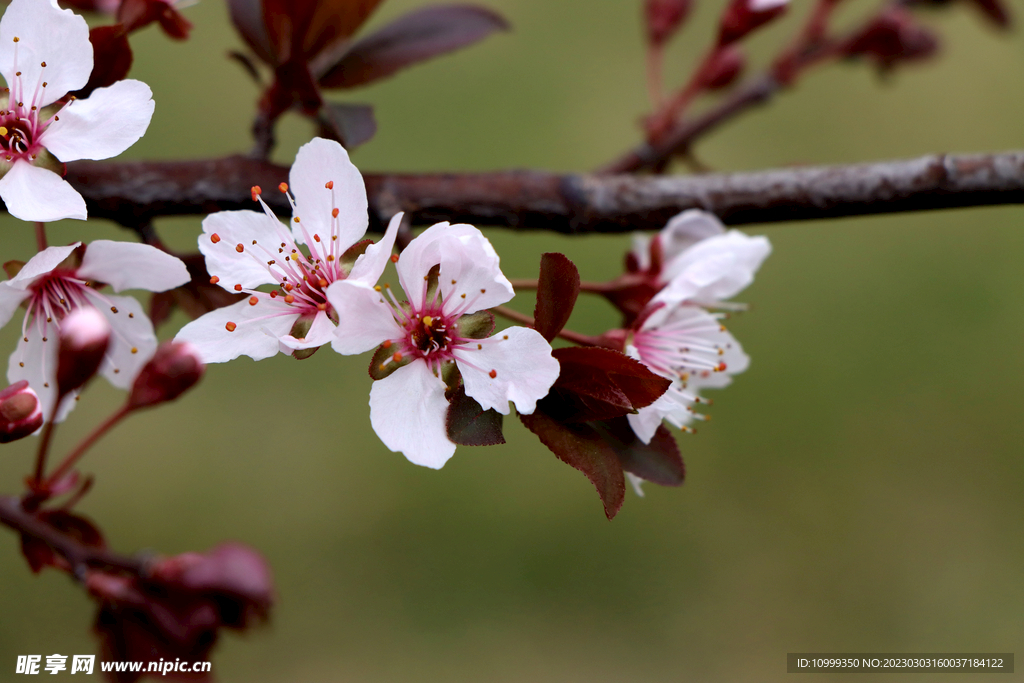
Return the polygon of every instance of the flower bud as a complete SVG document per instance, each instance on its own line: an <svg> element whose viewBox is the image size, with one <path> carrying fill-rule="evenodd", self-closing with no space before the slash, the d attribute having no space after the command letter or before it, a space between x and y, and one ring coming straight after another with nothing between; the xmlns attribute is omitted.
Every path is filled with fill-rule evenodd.
<svg viewBox="0 0 1024 683"><path fill-rule="evenodd" d="M667 42L676 32L687 18L692 7L692 0L645 0L645 17L648 41L653 45L660 46Z"/></svg>
<svg viewBox="0 0 1024 683"><path fill-rule="evenodd" d="M710 63L703 75L703 85L708 90L717 90L725 88L733 84L743 72L746 62L744 55L737 47L730 45L717 51L714 61Z"/></svg>
<svg viewBox="0 0 1024 683"><path fill-rule="evenodd" d="M933 33L923 26L906 10L894 8L880 13L857 32L841 47L842 54L847 57L866 57L875 61L880 69L887 70L901 62L925 59L935 54L939 46L938 39Z"/></svg>
<svg viewBox="0 0 1024 683"><path fill-rule="evenodd" d="M6 443L20 439L33 433L43 425L43 417L40 402L36 394L29 386L27 380L22 380L0 391L0 443Z"/></svg>
<svg viewBox="0 0 1024 683"><path fill-rule="evenodd" d="M719 45L725 45L737 42L756 29L782 15L788 7L788 0L733 0L722 15L719 38Z"/></svg>
<svg viewBox="0 0 1024 683"><path fill-rule="evenodd" d="M205 369L197 351L187 342L165 342L158 347L152 359L142 368L133 385L128 401L128 406L132 409L152 406L163 402L172 401L196 384L201 378Z"/></svg>
<svg viewBox="0 0 1024 683"><path fill-rule="evenodd" d="M109 324L101 313L93 307L81 307L73 310L60 324L60 340L57 373L58 395L63 396L81 387L96 374L105 356L109 343L111 330Z"/></svg>

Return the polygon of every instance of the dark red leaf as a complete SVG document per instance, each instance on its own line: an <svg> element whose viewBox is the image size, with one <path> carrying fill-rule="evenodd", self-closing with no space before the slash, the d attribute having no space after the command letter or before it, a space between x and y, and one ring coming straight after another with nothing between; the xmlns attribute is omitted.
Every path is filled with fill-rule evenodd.
<svg viewBox="0 0 1024 683"><path fill-rule="evenodd" d="M322 86L333 88L352 88L387 77L406 67L475 43L497 31L507 30L510 26L501 16L488 9L467 5L449 5L428 7L413 11L358 41L334 64L327 64L319 81Z"/></svg>
<svg viewBox="0 0 1024 683"><path fill-rule="evenodd" d="M448 438L456 444L471 446L484 446L504 444L505 442L502 432L502 415L493 409L483 410L477 401L466 395L464 385L460 384L451 397L447 413L446 425Z"/></svg>
<svg viewBox="0 0 1024 683"><path fill-rule="evenodd" d="M125 78L129 73L133 60L133 54L128 42L125 30L119 25L97 27L90 30L90 39L94 55L94 68L86 85L81 89L73 93L78 99L87 97L97 88L109 86Z"/></svg>
<svg viewBox="0 0 1024 683"><path fill-rule="evenodd" d="M649 444L644 444L636 435L626 418L618 418L595 425L603 437L616 452L624 470L648 481L665 486L679 486L684 482L685 470L675 437L664 425L659 426Z"/></svg>
<svg viewBox="0 0 1024 683"><path fill-rule="evenodd" d="M275 67L292 60L308 63L323 53L340 55L347 47L348 40L366 21L382 0L228 0L232 21L245 40L262 60Z"/></svg>
<svg viewBox="0 0 1024 683"><path fill-rule="evenodd" d="M719 33L719 45L726 45L741 40L749 34L784 14L790 5L786 2L776 3L764 9L758 9L755 0L732 0L725 10L722 15Z"/></svg>
<svg viewBox="0 0 1024 683"><path fill-rule="evenodd" d="M307 115L315 115L323 104L318 88L313 81L306 63L300 60L292 60L275 68L275 79L271 87L266 90L260 102L260 110L272 121L296 104Z"/></svg>
<svg viewBox="0 0 1024 683"><path fill-rule="evenodd" d="M560 364L560 373L549 395L540 401L544 411L564 422L580 422L609 419L626 415L650 404L665 392L670 384L668 380L653 373L643 364L613 350L602 348L569 347L554 350L553 354Z"/></svg>
<svg viewBox="0 0 1024 683"><path fill-rule="evenodd" d="M372 105L343 103L333 103L325 102L321 109L322 133L326 133L323 137L334 139L341 143L346 149L350 151L372 139L378 129Z"/></svg>
<svg viewBox="0 0 1024 683"><path fill-rule="evenodd" d="M118 21L127 32L134 32L154 22L158 22L169 37L180 40L186 39L192 26L167 0L122 0L116 15Z"/></svg>
<svg viewBox="0 0 1024 683"><path fill-rule="evenodd" d="M625 483L623 468L615 451L593 426L588 424L564 424L539 410L530 415L519 415L523 424L540 438L541 442L563 461L584 473L596 488L602 500L606 516L611 520L620 509L624 499Z"/></svg>
<svg viewBox="0 0 1024 683"><path fill-rule="evenodd" d="M87 518L62 510L51 510L35 513L38 519L85 546L102 549L107 546L100 530ZM45 566L66 567L66 561L55 553L46 543L32 536L22 534L21 539L22 552L34 573L38 573Z"/></svg>
<svg viewBox="0 0 1024 683"><path fill-rule="evenodd" d="M534 313L535 329L549 342L560 332L570 317L579 293L580 285L579 273L573 262L560 253L546 253L541 256L540 272L538 281L537 300Z"/></svg>
<svg viewBox="0 0 1024 683"><path fill-rule="evenodd" d="M689 15L692 8L692 0L646 0L644 10L648 41L653 45L663 45L675 34Z"/></svg>
<svg viewBox="0 0 1024 683"><path fill-rule="evenodd" d="M907 10L900 8L890 8L881 12L839 47L839 52L848 57L865 57L873 60L882 71L886 71L902 62L922 60L932 56L939 50L939 42L937 36L920 22Z"/></svg>
<svg viewBox="0 0 1024 683"><path fill-rule="evenodd" d="M261 60L274 67L277 63L276 51L270 40L264 21L263 7L261 0L227 0L231 20L238 32Z"/></svg>

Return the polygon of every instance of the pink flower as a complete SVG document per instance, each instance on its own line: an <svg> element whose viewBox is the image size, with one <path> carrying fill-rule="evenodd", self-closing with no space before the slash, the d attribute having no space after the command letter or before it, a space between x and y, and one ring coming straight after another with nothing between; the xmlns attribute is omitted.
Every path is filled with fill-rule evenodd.
<svg viewBox="0 0 1024 683"><path fill-rule="evenodd" d="M212 214L204 220L199 245L213 280L227 291L249 293L249 299L212 311L183 327L174 339L192 343L206 363L225 362L244 354L258 360L278 354L317 348L333 339L337 315L325 293L330 284L347 279L375 283L390 257L401 216L394 217L382 241L373 245L361 242L368 224L367 199L362 177L338 142L317 138L300 148L289 176L294 218L289 231L260 199L265 212L229 211ZM257 291L263 285L277 286L272 292ZM258 187L253 190L254 199L258 198Z"/></svg>
<svg viewBox="0 0 1024 683"><path fill-rule="evenodd" d="M100 371L114 386L126 389L130 387L136 375L157 347L152 326L139 303L133 297L104 294L94 287L101 283L109 284L117 292L127 289L146 289L152 291L164 291L183 284L190 279L184 264L178 259L147 245L98 240L85 247L80 266L68 265L67 260L81 243L63 247L51 247L35 255L9 280L0 283L0 326L7 324L19 306L24 304L27 310L22 323L22 337L9 363L8 378L11 383L26 379L39 396L44 414L50 416L56 391L57 352L62 320L75 308L92 307L102 313L112 328L110 343ZM75 403L66 400L57 419L61 420Z"/></svg>
<svg viewBox="0 0 1024 683"><path fill-rule="evenodd" d="M69 10L61 10L55 0L13 0L0 21L0 71L9 85L5 103L0 100L0 195L12 215L28 221L53 221L65 218L86 219L86 206L81 196L62 178L64 162L85 159L104 159L116 156L136 142L147 130L154 108L150 87L137 80L124 80L93 92L89 98L59 104L59 99L85 85L93 69L93 53L86 21Z"/></svg>
<svg viewBox="0 0 1024 683"><path fill-rule="evenodd" d="M546 395L559 373L559 364L551 355L551 347L536 330L515 326L487 338L467 328L480 320L471 315L508 301L515 295L511 285L499 269L499 259L489 241L474 226L439 223L415 238L397 261L398 277L408 302L402 305L388 286L372 288L371 283L348 280L333 284L326 292L340 319L332 346L339 354L359 354L380 345L391 354L379 369L398 368L384 378L374 382L370 395L371 424L384 444L394 452L401 452L413 463L438 469L454 454L456 446L446 435L446 384L441 375L455 368L459 371L467 394L484 408L508 415L511 400L521 414L532 414L538 400ZM432 269L436 275L436 287L430 287ZM485 334L492 327L489 316Z"/></svg>

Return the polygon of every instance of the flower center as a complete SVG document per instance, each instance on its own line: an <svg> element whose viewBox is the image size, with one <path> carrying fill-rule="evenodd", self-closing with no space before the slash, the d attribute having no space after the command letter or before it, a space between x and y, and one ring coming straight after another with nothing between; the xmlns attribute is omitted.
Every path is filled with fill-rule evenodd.
<svg viewBox="0 0 1024 683"><path fill-rule="evenodd" d="M409 347L417 350L424 358L434 354L448 355L449 347L452 343L453 339L450 333L451 323L440 311L434 311L432 315L424 315L418 319L414 318L406 323Z"/></svg>

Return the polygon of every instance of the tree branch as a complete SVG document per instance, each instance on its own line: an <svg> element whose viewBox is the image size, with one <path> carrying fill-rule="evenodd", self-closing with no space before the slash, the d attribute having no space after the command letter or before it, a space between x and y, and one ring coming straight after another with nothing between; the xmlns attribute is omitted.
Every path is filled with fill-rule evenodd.
<svg viewBox="0 0 1024 683"><path fill-rule="evenodd" d="M446 220L524 230L546 230L569 234L610 233L660 229L672 215L689 208L703 208L734 225L1017 203L1024 203L1024 151L995 154L933 155L907 160L840 166L792 168L745 173L665 177L604 176L518 171L467 174L365 175L373 229L380 232L395 210L406 211L414 225ZM157 162L75 162L68 164L67 180L85 197L90 217L105 218L136 230L158 216L203 215L221 210L254 209L249 192L252 184L271 189L287 179L287 169L259 160L237 156L209 160ZM275 189L262 195L281 216L291 212L285 197Z"/></svg>
<svg viewBox="0 0 1024 683"><path fill-rule="evenodd" d="M40 540L68 561L73 570L83 567L88 567L119 570L138 576L144 575L146 568L144 560L120 555L104 550L83 545L72 537L49 525L22 509L20 500L13 496L0 496L0 522L18 532Z"/></svg>

